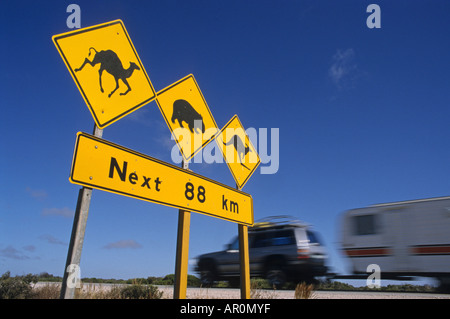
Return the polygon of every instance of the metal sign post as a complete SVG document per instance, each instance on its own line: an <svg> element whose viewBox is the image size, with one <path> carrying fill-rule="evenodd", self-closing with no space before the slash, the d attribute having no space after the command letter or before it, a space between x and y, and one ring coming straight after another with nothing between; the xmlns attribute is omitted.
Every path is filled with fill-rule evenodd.
<svg viewBox="0 0 450 319"><path fill-rule="evenodd" d="M72 265L75 265L79 270L81 257L81 253L83 245L88 215L92 192L92 188L82 187L79 192L77 204L74 219L71 237L64 272L60 295L60 299L73 299L75 294L76 282L78 279L79 271L73 275L75 275L73 279L75 281L68 285L68 281L73 278L69 278L69 273ZM103 134L103 130L94 125L94 130L93 134L98 137L101 138Z"/></svg>
<svg viewBox="0 0 450 319"><path fill-rule="evenodd" d="M190 218L191 212L180 209L179 210L178 228L176 253L175 274L174 290L173 299L186 299L187 281L188 260L189 246L190 222ZM188 163L183 160L182 164L182 168L188 170Z"/></svg>
<svg viewBox="0 0 450 319"><path fill-rule="evenodd" d="M250 299L250 280L249 259L248 236L248 226L239 224L238 226L239 240L240 267L240 281L241 299Z"/></svg>
<svg viewBox="0 0 450 319"><path fill-rule="evenodd" d="M240 263L240 281L241 299L250 299L250 278L249 257L249 251L248 230L248 226L240 224L238 224L239 251ZM239 186L236 183L236 189L240 190Z"/></svg>

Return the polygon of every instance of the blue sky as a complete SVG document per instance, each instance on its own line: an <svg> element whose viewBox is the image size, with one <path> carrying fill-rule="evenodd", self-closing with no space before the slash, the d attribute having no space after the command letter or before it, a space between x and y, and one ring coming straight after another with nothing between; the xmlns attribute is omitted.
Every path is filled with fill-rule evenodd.
<svg viewBox="0 0 450 319"><path fill-rule="evenodd" d="M160 90L189 74L194 75L219 127L223 126L237 113L245 128L279 129L279 170L274 174L264 174L258 169L242 190L253 196L255 220L272 215L288 214L312 224L321 234L329 250L331 267L337 272L346 273L348 264L339 252L338 237L339 216L346 210L378 203L450 195L450 150L448 146L450 109L450 46L448 38L450 1L252 1L210 1L73 1L81 7L81 26L85 27L117 19L122 20L156 90ZM69 176L76 134L80 131L91 133L95 122L51 39L53 35L70 31L66 25L68 1L5 1L0 12L1 44L0 100L2 111L0 119L0 273L10 270L12 274L48 272L58 276L63 274L79 186L69 183ZM100 191L94 189L81 260L81 277L118 278L160 276L174 272L178 213L176 209ZM102 138L168 162L174 142L155 101L104 129ZM191 219L189 256L219 250L237 234L237 224L193 213ZM234 180L226 164L190 164L192 171L234 187ZM366 8L372 2L381 7L381 29L368 29Z"/></svg>

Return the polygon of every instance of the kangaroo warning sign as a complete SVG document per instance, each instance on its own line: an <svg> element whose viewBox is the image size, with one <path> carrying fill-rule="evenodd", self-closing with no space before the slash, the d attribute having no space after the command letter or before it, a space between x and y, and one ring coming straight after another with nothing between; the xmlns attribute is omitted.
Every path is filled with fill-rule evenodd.
<svg viewBox="0 0 450 319"><path fill-rule="evenodd" d="M253 226L253 201L250 195L192 172L164 162L159 160L85 133L78 133L73 160L70 178L72 183L132 197L189 211L193 211L245 225Z"/></svg>
<svg viewBox="0 0 450 319"><path fill-rule="evenodd" d="M184 159L188 161L199 151L211 141L218 132L218 127L193 75L191 74L157 93L157 97L156 102L177 144Z"/></svg>
<svg viewBox="0 0 450 319"><path fill-rule="evenodd" d="M239 188L241 189L256 169L260 162L260 158L255 148L246 133L237 115L235 115L224 127L216 137L216 141L233 176Z"/></svg>
<svg viewBox="0 0 450 319"><path fill-rule="evenodd" d="M116 20L110 22L53 36L53 41L71 74L83 97L98 127L103 128L150 102L155 98L155 91L141 61L121 20Z"/></svg>

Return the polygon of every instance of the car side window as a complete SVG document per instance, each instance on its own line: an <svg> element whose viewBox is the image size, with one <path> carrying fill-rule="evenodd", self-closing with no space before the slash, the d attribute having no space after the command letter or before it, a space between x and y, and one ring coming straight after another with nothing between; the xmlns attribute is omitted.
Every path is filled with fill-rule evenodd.
<svg viewBox="0 0 450 319"><path fill-rule="evenodd" d="M251 248L257 248L275 246L279 246L295 244L295 239L293 230L280 230L276 231L264 232L255 234L252 243Z"/></svg>
<svg viewBox="0 0 450 319"><path fill-rule="evenodd" d="M275 236L273 237L272 244L274 246L279 246L295 244L295 240L294 233L292 230L283 230L275 232Z"/></svg>
<svg viewBox="0 0 450 319"><path fill-rule="evenodd" d="M254 238L252 242L252 248L257 248L269 246L269 242L268 244L269 239L267 235L268 234L264 232L262 233L258 233L254 235Z"/></svg>
<svg viewBox="0 0 450 319"><path fill-rule="evenodd" d="M376 216L374 215L361 215L359 216L355 216L353 217L354 221L354 234L357 235L372 235L377 233L376 224Z"/></svg>

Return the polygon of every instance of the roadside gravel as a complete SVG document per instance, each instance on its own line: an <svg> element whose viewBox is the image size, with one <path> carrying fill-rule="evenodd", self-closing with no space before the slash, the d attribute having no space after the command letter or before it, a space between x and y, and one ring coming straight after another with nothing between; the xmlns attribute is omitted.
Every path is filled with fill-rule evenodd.
<svg viewBox="0 0 450 319"><path fill-rule="evenodd" d="M450 299L450 294L422 293L401 293L379 292L324 291L314 291L312 295L311 299ZM240 290L227 288L187 288L187 299L240 299ZM295 299L293 290L258 290L251 290L251 299ZM85 283L82 290L89 291L107 290L120 285L108 284L93 284ZM159 291L163 292L163 298L168 299L173 299L173 286L157 286ZM54 284L60 285L57 283L48 283L38 282L35 287Z"/></svg>
<svg viewBox="0 0 450 319"><path fill-rule="evenodd" d="M450 295L448 294L411 293L399 293L377 292L359 292L337 291L314 291L312 295L311 299L450 299ZM209 288L187 288L187 299L240 299L240 289L227 289L223 288L219 289ZM252 299L295 299L294 292L293 290L281 290L277 291L269 290L257 290L251 292L252 296ZM164 292L165 297L170 298L173 294L173 287L160 286L159 289Z"/></svg>

